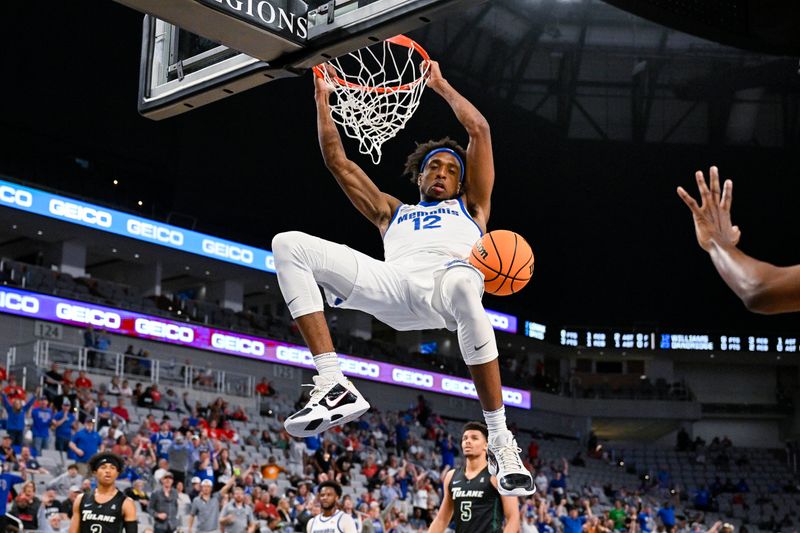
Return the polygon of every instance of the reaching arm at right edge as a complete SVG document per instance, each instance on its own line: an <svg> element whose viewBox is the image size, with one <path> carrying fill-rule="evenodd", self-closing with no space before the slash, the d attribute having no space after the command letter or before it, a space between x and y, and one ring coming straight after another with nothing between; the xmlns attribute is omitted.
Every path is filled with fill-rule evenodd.
<svg viewBox="0 0 800 533"><path fill-rule="evenodd" d="M438 512L435 518L428 529L428 533L444 533L452 518L454 507L452 496L449 490L449 485L453 475L454 470L450 470L445 476L443 480L443 488L444 496Z"/></svg>
<svg viewBox="0 0 800 533"><path fill-rule="evenodd" d="M757 313L772 314L800 310L800 265L780 267L750 257L737 248L741 233L740 229L731 223L732 181L727 179L721 192L717 166L710 168L710 190L701 171L697 171L695 177L702 198L700 205L680 186L677 193L692 212L698 244L708 253L718 273L749 310Z"/></svg>
<svg viewBox="0 0 800 533"><path fill-rule="evenodd" d="M358 211L374 224L384 234L395 211L401 202L395 198L379 190L375 184L357 164L347 158L336 125L331 117L329 101L331 89L326 81L314 75L318 133L320 148L326 165L342 189Z"/></svg>

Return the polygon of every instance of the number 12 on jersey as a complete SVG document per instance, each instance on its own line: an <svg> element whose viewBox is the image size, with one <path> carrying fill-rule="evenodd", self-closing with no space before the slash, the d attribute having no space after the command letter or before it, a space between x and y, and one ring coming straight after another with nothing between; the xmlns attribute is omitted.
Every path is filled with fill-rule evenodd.
<svg viewBox="0 0 800 533"><path fill-rule="evenodd" d="M432 229L441 228L441 225L439 223L441 220L441 216L432 214L421 218L416 218L413 220L414 224L414 230L416 231L422 229Z"/></svg>

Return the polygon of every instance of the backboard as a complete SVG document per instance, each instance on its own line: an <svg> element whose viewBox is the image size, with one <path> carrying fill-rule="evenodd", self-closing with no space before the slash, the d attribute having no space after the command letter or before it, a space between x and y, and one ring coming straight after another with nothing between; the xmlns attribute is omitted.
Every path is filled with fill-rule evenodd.
<svg viewBox="0 0 800 533"><path fill-rule="evenodd" d="M144 19L139 88L139 111L145 116L158 120L185 112L276 79L300 75L307 69L328 60L422 26L452 13L482 3L487 0L337 0L304 2L300 0L173 0L169 2L158 0L116 0L121 3L148 13Z"/></svg>

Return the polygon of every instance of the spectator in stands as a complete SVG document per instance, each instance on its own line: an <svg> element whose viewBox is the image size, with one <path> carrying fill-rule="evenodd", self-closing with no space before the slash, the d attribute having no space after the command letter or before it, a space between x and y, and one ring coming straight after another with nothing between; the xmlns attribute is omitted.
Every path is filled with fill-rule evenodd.
<svg viewBox="0 0 800 533"><path fill-rule="evenodd" d="M233 500L227 503L223 508L220 519L221 530L227 533L254 533L256 524L255 518L251 506L245 503L245 496L243 488L238 486L233 489Z"/></svg>
<svg viewBox="0 0 800 533"><path fill-rule="evenodd" d="M55 398L61 394L60 388L63 382L63 375L60 371L58 363L53 362L49 371L44 374L44 393L51 402L54 402Z"/></svg>
<svg viewBox="0 0 800 533"><path fill-rule="evenodd" d="M27 481L23 486L21 491L14 500L10 509L10 513L18 518L22 523L25 529L35 530L38 529L38 517L41 501L36 495L36 489L34 481Z"/></svg>
<svg viewBox="0 0 800 533"><path fill-rule="evenodd" d="M134 480L131 486L124 491L124 494L128 497L139 503L143 509L147 509L149 506L149 498L145 487L146 483L144 479L139 478Z"/></svg>
<svg viewBox="0 0 800 533"><path fill-rule="evenodd" d="M150 496L149 503L147 509L154 519L154 533L172 533L178 528L178 497L177 493L173 488L174 477L172 473L167 470L161 477L161 488L153 492Z"/></svg>
<svg viewBox="0 0 800 533"><path fill-rule="evenodd" d="M273 389L271 384L266 377L262 377L260 381L256 386L255 390L256 394L265 397L273 396L275 393Z"/></svg>
<svg viewBox="0 0 800 533"><path fill-rule="evenodd" d="M183 409L181 407L181 400L178 396L174 389L168 388L166 392L162 399L162 404L164 409L169 412L174 412L179 414L183 413Z"/></svg>
<svg viewBox="0 0 800 533"><path fill-rule="evenodd" d="M167 454L171 472L172 472L177 483L184 483L192 463L191 461L193 450L192 444L186 440L185 436L181 433L176 433L174 437L174 442L169 448Z"/></svg>
<svg viewBox="0 0 800 533"><path fill-rule="evenodd" d="M46 489L42 496L37 519L41 530L46 533L53 533L62 531L60 525L62 516L60 503L57 499L56 491L51 489Z"/></svg>
<svg viewBox="0 0 800 533"><path fill-rule="evenodd" d="M277 464L277 460L275 456L270 456L266 465L262 466L261 471L262 476L265 481L273 481L278 479L280 473L286 471L282 466Z"/></svg>
<svg viewBox="0 0 800 533"><path fill-rule="evenodd" d="M117 418L112 418L110 424L103 427L99 430L99 434L104 440L107 449L116 445L117 440L122 436L124 436L124 432L121 427L121 420Z"/></svg>
<svg viewBox="0 0 800 533"><path fill-rule="evenodd" d="M84 348L87 348L87 365L90 367L96 367L96 360L97 352L93 349L97 347L97 337L94 329L90 324L84 331L83 335L84 343Z"/></svg>
<svg viewBox="0 0 800 533"><path fill-rule="evenodd" d="M129 398L133 396L133 391L131 388L127 379L125 379L124 381L123 379L120 389L120 396Z"/></svg>
<svg viewBox="0 0 800 533"><path fill-rule="evenodd" d="M204 478L201 482L201 492L192 502L188 523L187 533L202 533L215 531L219 528L220 504L220 498L225 497L230 489L234 485L235 478L231 478L225 486L217 493L212 494L213 480Z"/></svg>
<svg viewBox="0 0 800 533"><path fill-rule="evenodd" d="M26 446L23 446L17 459L17 462L20 469L23 469L27 472L33 474L40 474L49 475L49 471L41 466L37 459L32 455L30 447Z"/></svg>
<svg viewBox="0 0 800 533"><path fill-rule="evenodd" d="M563 525L563 533L581 533L587 520L593 517L592 511L588 500L582 500L582 503L584 511L584 515L579 515L578 505L571 506L567 512L566 507L566 498L559 503L556 513Z"/></svg>
<svg viewBox="0 0 800 533"><path fill-rule="evenodd" d="M76 432L69 444L69 458L74 460L78 465L79 470L85 476L88 472L88 462L91 457L100 451L104 451L104 447L100 435L95 429L94 419L87 418L83 425L83 428Z"/></svg>
<svg viewBox="0 0 800 533"><path fill-rule="evenodd" d="M124 433L118 437L112 449L112 453L113 453L125 459L129 458L133 456L134 451L128 442L127 436Z"/></svg>
<svg viewBox="0 0 800 533"><path fill-rule="evenodd" d="M50 427L53 420L54 414L53 410L47 397L43 396L39 400L36 406L31 412L32 420L32 425L31 429L34 447L38 452L48 448L50 435Z"/></svg>
<svg viewBox="0 0 800 533"><path fill-rule="evenodd" d="M52 479L46 486L48 490L55 490L59 498L63 499L68 497L70 488L74 486L80 486L83 480L83 476L79 473L77 465L74 463L70 463L65 472Z"/></svg>
<svg viewBox="0 0 800 533"><path fill-rule="evenodd" d="M198 460L194 465L194 475L198 477L202 480L208 480L214 483L215 479L215 471L219 469L215 458L212 457L209 450L204 449L200 451Z"/></svg>
<svg viewBox="0 0 800 533"><path fill-rule="evenodd" d="M673 506L670 502L665 502L661 508L657 512L657 516L667 531L671 531L676 523L675 510Z"/></svg>
<svg viewBox="0 0 800 533"><path fill-rule="evenodd" d="M25 390L17 384L16 377L13 373L8 378L8 384L3 388L3 393L12 403L14 399L19 399L24 402L27 397Z"/></svg>
<svg viewBox="0 0 800 533"><path fill-rule="evenodd" d="M93 384L90 378L87 376L85 371L79 371L79 375L75 382L75 387L80 390L80 389L84 389L93 390Z"/></svg>
<svg viewBox="0 0 800 533"><path fill-rule="evenodd" d="M10 401L6 392L2 392L2 402L7 414L6 429L12 440L12 444L16 446L21 446L23 442L23 438L25 430L25 419L35 400L36 396L32 395L23 405L25 398L23 390L23 397L16 396Z"/></svg>
<svg viewBox="0 0 800 533"><path fill-rule="evenodd" d="M113 376L108 384L107 383L106 390L107 394L115 396L119 396L121 392L120 377L118 376Z"/></svg>
<svg viewBox="0 0 800 533"><path fill-rule="evenodd" d="M159 459L166 459L168 456L168 451L174 440L174 434L172 433L169 421L164 420L160 425L159 431L151 435L150 440L156 447L156 454Z"/></svg>
<svg viewBox="0 0 800 533"><path fill-rule="evenodd" d="M457 450L455 443L451 434L448 433L437 443L441 454L441 461L443 466L448 466L453 469L455 462L455 457Z"/></svg>
<svg viewBox="0 0 800 533"><path fill-rule="evenodd" d="M156 486L159 486L163 477L168 473L172 474L169 470L169 463L167 459L159 459L157 463L158 467L153 473L153 480Z"/></svg>

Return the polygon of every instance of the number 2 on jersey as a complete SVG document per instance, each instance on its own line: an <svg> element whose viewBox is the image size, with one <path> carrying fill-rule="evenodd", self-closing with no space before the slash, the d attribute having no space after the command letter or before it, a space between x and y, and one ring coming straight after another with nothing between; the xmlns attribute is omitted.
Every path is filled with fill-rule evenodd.
<svg viewBox="0 0 800 533"><path fill-rule="evenodd" d="M439 223L441 220L441 216L437 215L428 215L422 218L414 218L414 230L416 231L422 229L432 229L441 228L441 225Z"/></svg>
<svg viewBox="0 0 800 533"><path fill-rule="evenodd" d="M472 513L471 509L472 501L461 501L460 504L460 520L463 522L467 522L471 520Z"/></svg>

